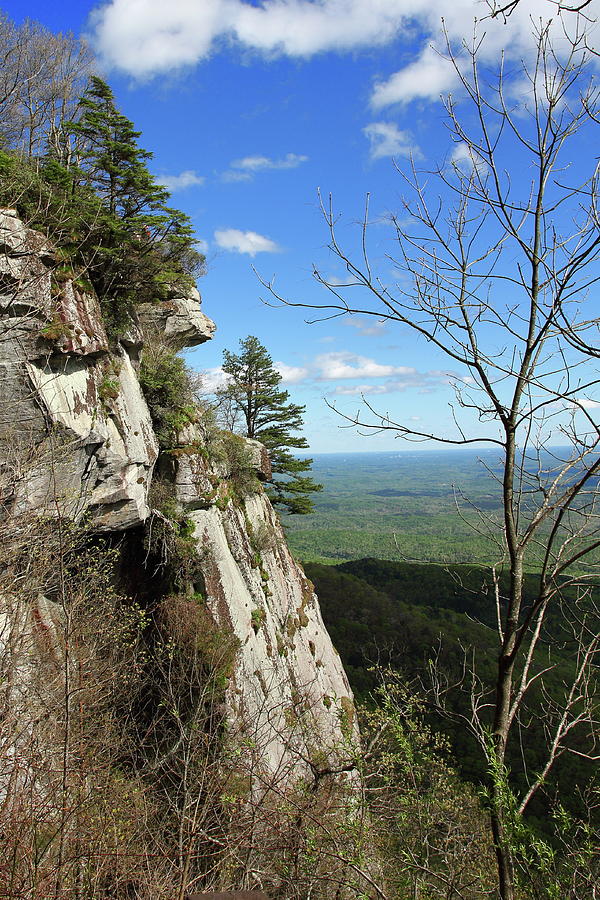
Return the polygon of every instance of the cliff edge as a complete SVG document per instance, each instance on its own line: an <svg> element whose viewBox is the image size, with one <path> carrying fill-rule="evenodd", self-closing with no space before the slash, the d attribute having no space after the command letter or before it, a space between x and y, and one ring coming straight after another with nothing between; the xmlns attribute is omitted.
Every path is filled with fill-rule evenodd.
<svg viewBox="0 0 600 900"><path fill-rule="evenodd" d="M313 803L326 781L329 796L337 783L343 795L354 789L351 760L356 733L351 692L343 668L324 626L313 587L289 552L281 524L261 486L271 476L268 456L261 444L219 432L198 406L188 407L165 445L142 376L148 346L171 354L210 339L216 326L201 312L198 292L137 304L119 336L108 335L98 297L60 269L57 252L43 235L27 227L12 209L0 211L0 426L2 514L7 543L0 635L8 678L4 700L12 708L15 731L4 751L0 788L6 805L15 802L14 785L33 784L41 805L55 790L52 759L72 738L62 717L38 731L42 707L51 695L64 711L64 687L85 665L95 671L114 649L71 639L74 602L64 575L78 583L77 562L63 563L60 579L51 565L59 558L68 533L85 534L73 559L93 552L110 553L110 574L100 574L83 605L85 623L127 611L129 646L143 647L111 702L129 710L128 733L135 745L110 765L147 784L167 784L188 845L203 844L203 863L183 859L181 842L177 865L181 884L236 884L241 880L235 866L204 873L208 825L191 827L188 804L223 813L225 795L238 811L228 825L231 835L252 810L251 842L262 861L270 841L268 821L282 796L298 790ZM200 747L223 782L211 807L201 778L192 789L186 779L199 763ZM19 588L28 542L31 559L34 547L46 547L33 579ZM173 690L173 663L183 658L190 674ZM272 877L282 891L282 876L246 875L242 883L264 884ZM34 766L32 744L46 759L41 775ZM101 581L104 593L95 612L93 596ZM165 871L174 865L171 857L158 868ZM105 606L115 589L121 599ZM134 659L129 648L118 659ZM184 745L195 761L183 759Z"/></svg>

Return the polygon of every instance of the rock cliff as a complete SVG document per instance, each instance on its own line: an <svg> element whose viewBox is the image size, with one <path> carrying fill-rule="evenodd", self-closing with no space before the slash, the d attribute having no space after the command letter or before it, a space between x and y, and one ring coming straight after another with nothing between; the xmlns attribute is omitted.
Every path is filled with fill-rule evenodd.
<svg viewBox="0 0 600 900"><path fill-rule="evenodd" d="M244 491L240 491L228 455L214 451L215 436L210 437L198 416L180 427L170 452L162 454L138 375L146 335L154 335L176 350L210 340L215 326L201 311L198 293L138 305L125 333L109 341L97 297L71 277L58 276L56 251L41 234L26 227L11 209L0 213L0 312L2 316L0 359L0 440L4 524L18 530L34 519L82 522L93 535L101 535L119 548L119 534L128 539L132 564L127 577L128 592L136 599L136 583L143 582L145 607L162 602L171 589L161 582L160 562L150 561L144 537L156 522L164 524L166 516L154 507L153 491L158 483L171 486L176 520L184 521L195 555L194 584L178 585L179 595L187 592L206 608L215 629L230 636L235 650L223 696L227 732L244 751L253 791L273 777L281 784L335 769L354 729L351 693L342 666L325 629L312 586L290 554L281 525L259 483L270 476L269 456L258 442L245 441L244 458L253 475ZM43 629L50 639L65 612L53 604L51 591L42 583L29 611L11 626L13 635ZM6 597L3 634L9 634L11 599ZM32 672L30 652L23 672Z"/></svg>

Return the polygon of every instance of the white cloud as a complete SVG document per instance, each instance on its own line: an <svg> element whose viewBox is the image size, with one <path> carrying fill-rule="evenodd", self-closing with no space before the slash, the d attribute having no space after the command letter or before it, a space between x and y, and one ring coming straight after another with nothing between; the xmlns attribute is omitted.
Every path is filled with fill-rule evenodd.
<svg viewBox="0 0 600 900"><path fill-rule="evenodd" d="M450 62L428 45L417 60L392 75L388 80L375 85L371 99L371 104L376 110L397 103L407 103L416 99L438 99L440 95L454 88L458 82L458 76Z"/></svg>
<svg viewBox="0 0 600 900"><path fill-rule="evenodd" d="M231 168L237 169L248 170L253 172L266 169L288 169L295 168L308 160L308 156L292 153L288 153L284 158L277 160L271 159L267 157L258 155L250 156L231 162Z"/></svg>
<svg viewBox="0 0 600 900"><path fill-rule="evenodd" d="M203 392L210 394L214 393L219 389L225 386L228 382L229 378L219 366L201 371L201 382Z"/></svg>
<svg viewBox="0 0 600 900"><path fill-rule="evenodd" d="M276 243L269 238L252 231L242 231L237 229L229 228L214 231L214 238L217 245L225 250L242 254L247 254L253 257L258 253L269 252L269 253L280 252L280 249Z"/></svg>
<svg viewBox="0 0 600 900"><path fill-rule="evenodd" d="M345 316L342 320L342 324L355 328L362 336L380 336L384 334L386 330L386 322L383 320L373 320L371 317L365 318L358 316Z"/></svg>
<svg viewBox="0 0 600 900"><path fill-rule="evenodd" d="M420 157L421 153L417 145L413 143L409 133L401 130L394 123L376 122L368 125L363 129L363 133L368 137L371 145L370 158L375 159L392 156Z"/></svg>
<svg viewBox="0 0 600 900"><path fill-rule="evenodd" d="M267 54L270 59L280 55L307 57L326 51L343 51L384 45L401 36L412 41L416 32L424 36L424 48L418 59L375 86L372 103L377 108L418 98L434 98L454 85L455 77L448 66L429 46L437 41L443 47L440 37L441 19L452 46L460 47L463 38L472 33L474 18L487 19L490 6L483 0L317 0L264 0L259 4L250 0L126 0L107 0L96 9L91 18L92 39L105 64L142 78L196 64L227 42ZM532 47L533 22L550 18L556 11L555 0L521 0L505 23L502 19L485 21L486 40L481 52L486 59L497 59L504 47L509 57L519 59ZM559 44L567 40L557 19L553 35ZM590 41L593 46L598 26L590 25Z"/></svg>
<svg viewBox="0 0 600 900"><path fill-rule="evenodd" d="M477 154L473 150L473 149L463 142L456 144L450 158L450 164L469 176L474 169L482 175L486 167L485 161Z"/></svg>
<svg viewBox="0 0 600 900"><path fill-rule="evenodd" d="M221 174L221 180L225 182L234 182L232 183L248 181L252 180L253 174L247 171L227 170Z"/></svg>
<svg viewBox="0 0 600 900"><path fill-rule="evenodd" d="M419 388L421 393L428 392L431 388L427 374L415 372L413 376L402 379L391 379L381 384L337 385L333 391L334 395L343 396L366 395L381 395L402 392L410 388Z"/></svg>
<svg viewBox="0 0 600 900"><path fill-rule="evenodd" d="M238 182L251 180L257 172L268 170L279 170L294 169L308 160L308 156L294 153L287 153L285 157L278 159L273 159L260 155L248 156L231 162L230 169L221 174L222 180L226 182Z"/></svg>
<svg viewBox="0 0 600 900"><path fill-rule="evenodd" d="M576 405L584 408L585 409L596 409L600 408L600 402L595 401L587 398L581 398L576 400Z"/></svg>
<svg viewBox="0 0 600 900"><path fill-rule="evenodd" d="M337 385L333 392L336 396L362 396L372 394L377 394L386 393L383 385L362 384L360 385Z"/></svg>
<svg viewBox="0 0 600 900"><path fill-rule="evenodd" d="M325 353L316 357L315 365L319 373L319 380L328 380L388 377L394 375L401 375L416 376L418 371L411 367L384 365L366 357L360 356L347 351Z"/></svg>
<svg viewBox="0 0 600 900"><path fill-rule="evenodd" d="M177 175L162 175L156 176L156 181L160 184L165 186L169 191L174 192L194 186L199 186L204 183L205 178L198 175L194 170L187 170Z"/></svg>
<svg viewBox="0 0 600 900"><path fill-rule="evenodd" d="M283 384L296 384L305 380L309 375L309 371L307 368L301 367L290 366L282 362L275 362L274 366L277 371L281 375Z"/></svg>
<svg viewBox="0 0 600 900"><path fill-rule="evenodd" d="M419 371L413 367L382 364L372 359L346 351L319 354L314 360L311 366L317 380L334 382L359 381L354 384L337 384L330 389L330 393L340 396L373 395L393 394L411 389L417 389L422 393L427 393L441 386L452 384L451 373L431 370L427 371ZM375 380L369 382L364 379Z"/></svg>
<svg viewBox="0 0 600 900"><path fill-rule="evenodd" d="M258 6L245 0L170 0L169 4L158 0L112 0L99 6L92 18L94 43L107 64L124 70L140 78L195 64L209 55L219 40L233 40L245 47L273 55L284 54L294 57L305 57L327 50L347 50L389 43L407 23L415 8L425 7L425 0L329 0L265 0Z"/></svg>

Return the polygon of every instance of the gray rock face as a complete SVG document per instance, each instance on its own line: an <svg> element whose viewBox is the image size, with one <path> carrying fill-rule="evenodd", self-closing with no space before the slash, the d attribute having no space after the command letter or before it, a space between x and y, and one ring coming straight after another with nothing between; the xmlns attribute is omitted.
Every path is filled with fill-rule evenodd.
<svg viewBox="0 0 600 900"><path fill-rule="evenodd" d="M261 442L246 437L245 442L253 464L258 476L261 481L269 481L272 476L272 469L269 454L267 448Z"/></svg>
<svg viewBox="0 0 600 900"><path fill-rule="evenodd" d="M199 294L141 305L139 330L135 322L117 348L109 348L98 300L69 280L56 281L52 247L38 234L25 227L13 211L0 211L0 315L1 319L0 420L0 485L6 509L18 521L31 513L60 514L76 519L86 514L94 531L121 531L142 524L150 514L148 492L159 448L137 376L135 363L144 330L160 332L172 347L193 346L211 338L215 325L199 311ZM314 589L288 551L281 525L259 483L250 477L242 500L231 462L199 422L180 430L178 446L164 455L164 464L174 481L177 500L192 520L205 587L204 600L216 626L235 636L238 649L226 699L231 734L240 735L250 757L247 770L294 780L309 772L317 756L322 766L334 763L356 735L351 690L323 623ZM272 472L267 451L259 442L246 440L246 448L259 480L268 481ZM42 609L49 633L53 631L51 601L43 600Z"/></svg>
<svg viewBox="0 0 600 900"><path fill-rule="evenodd" d="M192 289L188 296L174 298L164 301L140 304L137 308L139 319L144 330L157 331L166 338L170 345L178 349L199 345L212 338L216 328L215 323L203 314L200 309L201 300L200 295L196 289Z"/></svg>
<svg viewBox="0 0 600 900"><path fill-rule="evenodd" d="M323 623L314 588L291 555L278 517L259 484L242 502L230 483L231 475L227 461L220 457L219 448L210 446L201 424L188 426L180 435L180 447L171 452L178 501L194 524L194 533L202 563L206 602L217 626L236 637L239 647L227 697L230 733L236 734L253 758L245 761L248 770L274 774L284 783L310 773L310 761L317 757L334 768L356 737L352 695L344 670ZM243 440L259 481L272 477L267 449L256 440Z"/></svg>
<svg viewBox="0 0 600 900"><path fill-rule="evenodd" d="M313 586L292 558L277 516L263 492L249 496L241 507L230 504L223 511L215 506L191 512L196 538L207 562L205 573L207 603L218 624L234 632L240 645L228 693L229 728L241 738L253 759L247 761L248 770L278 775L279 783L298 779L310 771L310 763L318 757L321 765L335 765L356 736L351 690L342 666L323 623Z"/></svg>
<svg viewBox="0 0 600 900"><path fill-rule="evenodd" d="M121 530L143 522L149 513L147 491L158 449L150 417L129 354L123 346L110 353L97 297L80 290L69 278L58 281L53 273L54 255L49 242L21 222L12 210L0 211L0 402L0 445L4 462L2 478L10 497L13 516L36 510L50 515L64 513L77 518L88 511L97 530ZM26 462L16 450L29 448Z"/></svg>

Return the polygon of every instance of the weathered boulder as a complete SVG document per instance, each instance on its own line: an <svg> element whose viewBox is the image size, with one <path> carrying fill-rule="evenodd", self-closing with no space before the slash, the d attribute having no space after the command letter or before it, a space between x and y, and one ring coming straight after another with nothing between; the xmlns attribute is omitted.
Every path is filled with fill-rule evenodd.
<svg viewBox="0 0 600 900"><path fill-rule="evenodd" d="M245 442L250 458L252 464L258 476L261 481L269 481L272 477L272 469L271 462L268 451L264 444L257 440L246 438Z"/></svg>
<svg viewBox="0 0 600 900"><path fill-rule="evenodd" d="M139 304L137 308L138 316L143 329L150 332L159 332L168 342L173 347L178 349L199 345L212 338L216 328L215 323L201 312L200 308L201 300L199 292L193 287L187 296L173 298L163 301Z"/></svg>

